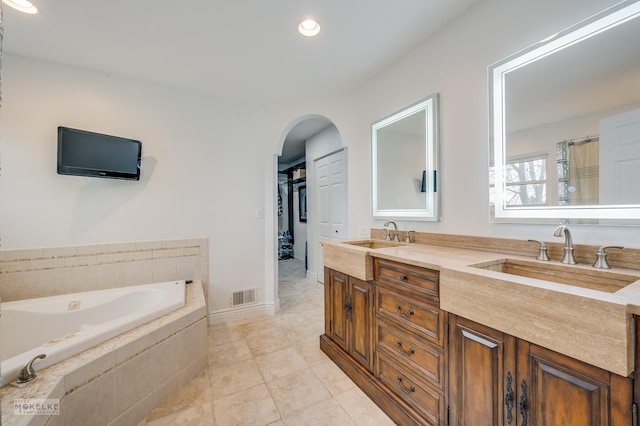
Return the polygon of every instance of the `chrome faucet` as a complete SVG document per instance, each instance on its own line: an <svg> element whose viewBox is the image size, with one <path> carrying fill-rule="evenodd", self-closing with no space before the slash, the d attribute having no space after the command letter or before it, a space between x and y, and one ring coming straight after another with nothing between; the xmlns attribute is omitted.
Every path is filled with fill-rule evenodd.
<svg viewBox="0 0 640 426"><path fill-rule="evenodd" d="M25 363L19 374L17 381L18 384L26 383L31 381L36 378L36 374L34 369L32 365L36 360L46 358L46 354L39 354L31 359Z"/></svg>
<svg viewBox="0 0 640 426"><path fill-rule="evenodd" d="M597 251L596 256L596 260L593 265L594 268L603 269L610 269L611 267L607 261L607 257L606 249L610 248L619 249L625 248L621 246L601 246Z"/></svg>
<svg viewBox="0 0 640 426"><path fill-rule="evenodd" d="M412 231L414 233L416 232L413 230L408 230L410 231L406 231L406 234L405 243L409 244L413 241L411 239L411 235Z"/></svg>
<svg viewBox="0 0 640 426"><path fill-rule="evenodd" d="M547 248L545 242L531 239L527 240L530 242L535 242L539 243L539 252L536 258L537 260L542 261L549 261L550 259L547 252Z"/></svg>
<svg viewBox="0 0 640 426"><path fill-rule="evenodd" d="M561 263L574 265L577 264L573 254L574 249L571 234L567 226L565 225L561 225L556 228L554 232L554 236L558 237L562 237L564 232L565 241L564 248L564 254Z"/></svg>
<svg viewBox="0 0 640 426"><path fill-rule="evenodd" d="M395 242L399 242L399 237L397 224L394 221L390 220L384 224L384 227L386 227L390 224L392 224L394 228L394 236L393 241ZM387 230L387 240L391 240L389 230Z"/></svg>

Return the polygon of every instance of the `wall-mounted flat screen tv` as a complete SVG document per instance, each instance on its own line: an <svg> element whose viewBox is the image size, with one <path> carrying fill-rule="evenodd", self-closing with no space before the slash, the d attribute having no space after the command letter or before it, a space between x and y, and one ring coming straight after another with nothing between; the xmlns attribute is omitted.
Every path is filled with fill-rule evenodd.
<svg viewBox="0 0 640 426"><path fill-rule="evenodd" d="M58 142L57 173L63 175L70 175L130 180L139 180L142 148L141 142L136 140L59 126L58 131Z"/></svg>

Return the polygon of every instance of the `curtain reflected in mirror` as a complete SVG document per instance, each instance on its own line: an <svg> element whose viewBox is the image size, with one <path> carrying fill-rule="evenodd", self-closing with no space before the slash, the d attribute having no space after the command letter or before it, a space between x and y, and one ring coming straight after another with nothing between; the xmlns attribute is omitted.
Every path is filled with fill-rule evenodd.
<svg viewBox="0 0 640 426"><path fill-rule="evenodd" d="M589 205L597 205L599 201L599 137L592 137L577 141L565 141L558 143L557 151L558 155L558 197L559 205L564 206Z"/></svg>

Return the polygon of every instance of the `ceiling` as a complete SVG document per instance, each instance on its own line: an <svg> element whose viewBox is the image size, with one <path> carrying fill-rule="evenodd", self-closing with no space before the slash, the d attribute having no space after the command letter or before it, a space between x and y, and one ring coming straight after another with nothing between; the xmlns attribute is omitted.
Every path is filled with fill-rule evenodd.
<svg viewBox="0 0 640 426"><path fill-rule="evenodd" d="M265 104L339 92L357 87L415 47L478 0L404 0L393 4L388 0L207 0L120 0L98 1L76 0L30 0L40 9L37 15L26 15L4 6L4 52L47 60L201 92L233 101ZM323 27L320 36L306 39L295 31L299 21L309 16L315 17Z"/></svg>

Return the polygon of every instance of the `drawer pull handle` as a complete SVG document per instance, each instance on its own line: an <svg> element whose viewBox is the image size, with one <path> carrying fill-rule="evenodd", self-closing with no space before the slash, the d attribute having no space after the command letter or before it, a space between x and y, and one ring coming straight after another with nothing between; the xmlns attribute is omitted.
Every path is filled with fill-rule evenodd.
<svg viewBox="0 0 640 426"><path fill-rule="evenodd" d="M404 281L403 282L407 280L407 276L405 275L400 275L400 281Z"/></svg>
<svg viewBox="0 0 640 426"><path fill-rule="evenodd" d="M512 412L514 404L514 397L512 385L512 376L509 371L507 374L507 379L506 383L507 391L504 399L507 410L507 423L511 426L513 420L513 416Z"/></svg>
<svg viewBox="0 0 640 426"><path fill-rule="evenodd" d="M401 376L397 376L397 380L400 388L406 393L414 393L415 391L415 387L413 386L412 385L407 388L408 387L403 386L402 382L402 378Z"/></svg>
<svg viewBox="0 0 640 426"><path fill-rule="evenodd" d="M519 403L519 410L522 417L521 426L527 426L527 385L525 380L523 378L521 385L521 397Z"/></svg>
<svg viewBox="0 0 640 426"><path fill-rule="evenodd" d="M406 351L402 349L402 343L399 339L396 343L400 351L409 357L415 354L415 350L412 348L408 348L410 349Z"/></svg>
<svg viewBox="0 0 640 426"><path fill-rule="evenodd" d="M406 313L402 312L402 308L400 304L396 304L396 310L398 311L397 313L404 318L406 318L409 316L415 315L413 309L411 309Z"/></svg>

